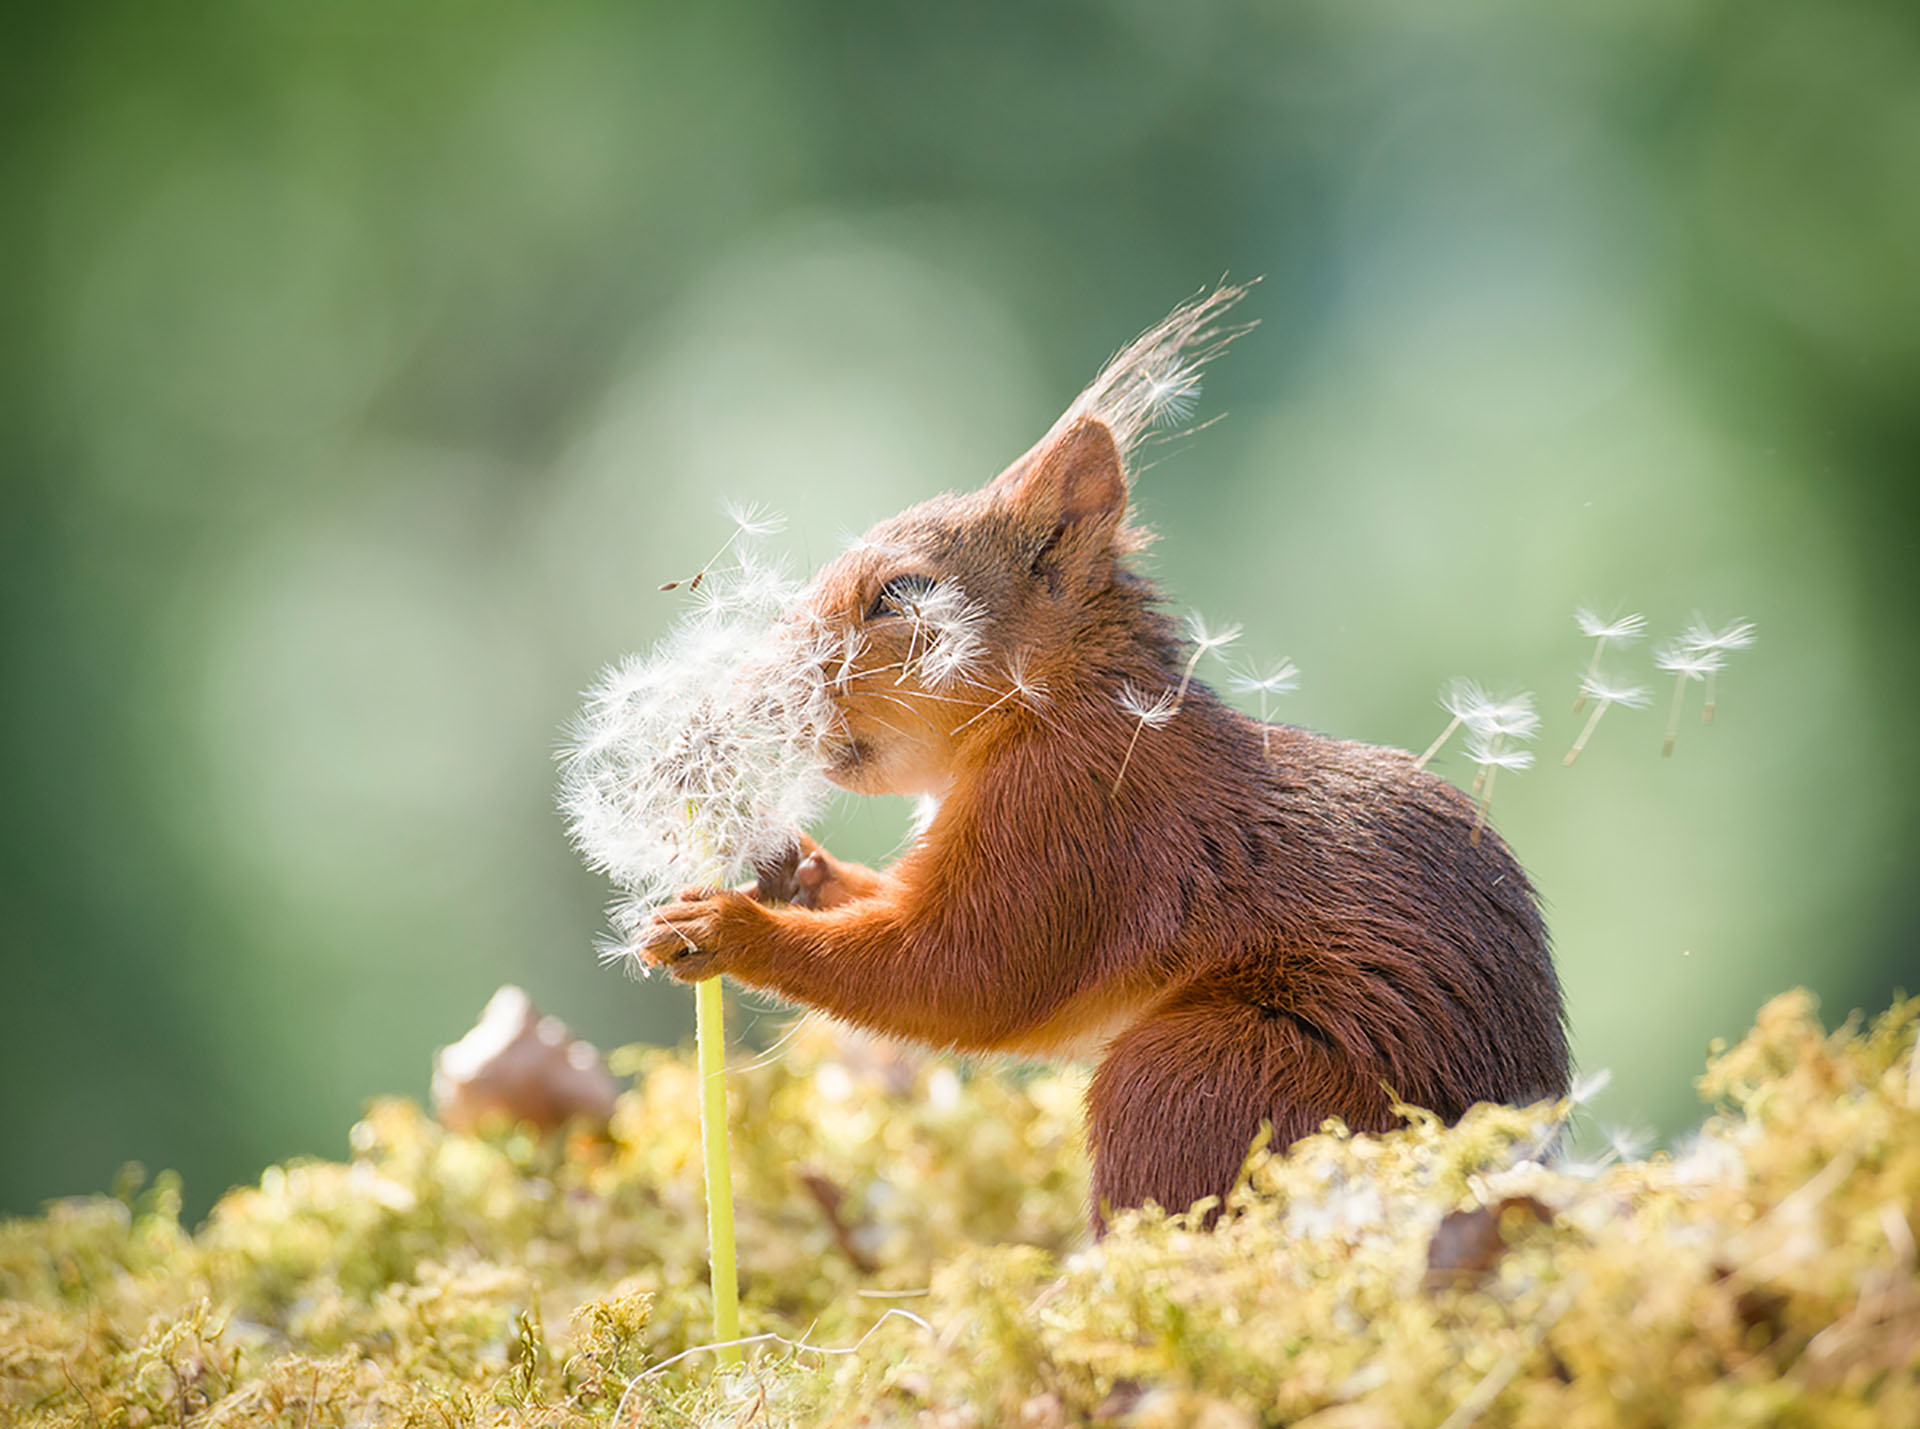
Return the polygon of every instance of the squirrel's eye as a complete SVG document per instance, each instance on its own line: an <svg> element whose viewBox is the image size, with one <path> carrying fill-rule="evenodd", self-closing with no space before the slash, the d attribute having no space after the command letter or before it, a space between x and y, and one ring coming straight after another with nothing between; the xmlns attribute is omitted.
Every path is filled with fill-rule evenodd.
<svg viewBox="0 0 1920 1429"><path fill-rule="evenodd" d="M889 579L880 589L866 615L867 620L876 620L891 616L903 616L909 614L917 605L920 599L934 584L932 577L916 574L906 574Z"/></svg>

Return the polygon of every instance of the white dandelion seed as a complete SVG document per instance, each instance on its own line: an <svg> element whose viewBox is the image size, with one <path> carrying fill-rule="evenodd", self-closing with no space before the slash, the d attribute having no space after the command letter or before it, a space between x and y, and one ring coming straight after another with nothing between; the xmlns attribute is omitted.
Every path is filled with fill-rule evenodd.
<svg viewBox="0 0 1920 1429"><path fill-rule="evenodd" d="M1135 718L1140 725L1157 728L1171 721L1178 708L1178 702L1172 690L1163 690L1151 697L1131 682L1125 682L1115 696L1116 705L1125 713Z"/></svg>
<svg viewBox="0 0 1920 1429"><path fill-rule="evenodd" d="M1133 753L1144 730L1150 727L1158 728L1170 722L1178 712L1181 697L1174 691L1167 688L1151 696L1130 681L1123 684L1114 696L1119 709L1137 721L1110 794L1117 796L1125 777Z"/></svg>
<svg viewBox="0 0 1920 1429"><path fill-rule="evenodd" d="M1608 644L1625 645L1636 642L1646 634L1647 624L1645 617L1636 613L1617 617L1610 620L1601 617L1589 607L1576 608L1574 619L1582 634L1596 641L1595 648L1584 677L1582 687L1574 705L1574 712L1579 713L1586 700L1585 682L1596 675L1603 654Z"/></svg>
<svg viewBox="0 0 1920 1429"><path fill-rule="evenodd" d="M1468 731L1488 736L1501 736L1524 740L1533 738L1539 729L1540 719L1533 706L1533 695L1528 691L1502 700L1488 700L1467 718Z"/></svg>
<svg viewBox="0 0 1920 1429"><path fill-rule="evenodd" d="M1032 652L1024 647L1007 660L1005 667L1005 687L996 697L955 728L955 734L1010 703L1016 703L1032 713L1038 714L1052 703L1051 696L1046 680L1032 671Z"/></svg>
<svg viewBox="0 0 1920 1429"><path fill-rule="evenodd" d="M825 676L837 647L804 623L773 624L793 591L770 577L764 563L745 562L738 568L716 573L703 597L648 654L632 656L602 674L570 727L561 760L559 800L571 840L591 867L610 876L624 893L612 912L621 955L628 955L652 908L686 884L728 885L791 849L799 829L816 815L828 792L823 745L838 721Z"/></svg>
<svg viewBox="0 0 1920 1429"><path fill-rule="evenodd" d="M1756 640L1756 627L1752 622L1736 619L1717 631L1697 612L1679 638L1691 650L1724 654L1750 647ZM1718 666L1707 671L1702 716L1702 724L1712 724L1716 705L1716 683Z"/></svg>
<svg viewBox="0 0 1920 1429"><path fill-rule="evenodd" d="M941 580L913 597L905 612L910 622L910 646L899 679L913 673L928 689L938 691L960 680L972 683L985 658L986 646L981 632L987 615L984 608L972 602L956 583Z"/></svg>
<svg viewBox="0 0 1920 1429"><path fill-rule="evenodd" d="M1414 762L1414 769L1423 769L1439 752L1456 731L1464 724L1476 726L1484 722L1494 703L1477 682L1462 677L1451 680L1440 690L1439 703L1450 715L1450 720L1436 739Z"/></svg>
<svg viewBox="0 0 1920 1429"><path fill-rule="evenodd" d="M1726 652L1748 648L1756 641L1756 626L1750 621L1736 620L1716 631L1697 613L1688 624L1680 638L1682 643L1693 650L1710 650Z"/></svg>
<svg viewBox="0 0 1920 1429"><path fill-rule="evenodd" d="M1529 751L1514 747L1515 741L1532 738L1532 731L1517 733L1514 729L1478 728L1470 725L1467 741L1468 758L1480 769L1475 784L1475 793L1479 796L1469 842L1477 846L1480 842L1486 816L1490 808L1495 778L1502 769L1519 772L1531 767L1535 756Z"/></svg>
<svg viewBox="0 0 1920 1429"><path fill-rule="evenodd" d="M1197 611L1189 614L1186 625L1190 637L1196 646L1196 654L1202 654L1229 646L1239 638L1243 631L1243 625L1234 624L1215 631L1210 628L1203 617Z"/></svg>
<svg viewBox="0 0 1920 1429"><path fill-rule="evenodd" d="M776 533L785 528L785 518L755 504L729 501L723 504L723 510L735 527L722 544L693 576L664 582L657 588L662 591L670 591L684 585L691 591L698 591L711 570L734 545L744 538L753 539Z"/></svg>
<svg viewBox="0 0 1920 1429"><path fill-rule="evenodd" d="M1601 617L1588 607L1580 607L1575 610L1575 621L1584 636L1604 642L1620 644L1632 643L1646 635L1647 622L1644 616L1634 613L1608 620Z"/></svg>
<svg viewBox="0 0 1920 1429"><path fill-rule="evenodd" d="M1153 425L1186 420L1195 408L1201 388L1198 370L1190 366L1177 366L1165 372L1142 375L1142 396L1147 423Z"/></svg>
<svg viewBox="0 0 1920 1429"><path fill-rule="evenodd" d="M735 537L762 538L782 532L786 525L786 516L756 503L745 503L729 500L723 504L723 511L736 526Z"/></svg>
<svg viewBox="0 0 1920 1429"><path fill-rule="evenodd" d="M1601 672L1590 672L1581 682L1582 698L1596 700L1596 707L1563 761L1563 765L1571 765L1582 752L1607 709L1615 703L1631 708L1643 708L1651 702L1651 692L1645 687L1618 682Z"/></svg>
<svg viewBox="0 0 1920 1429"><path fill-rule="evenodd" d="M1117 795L1141 733L1148 727L1165 723L1181 708L1190 689L1193 676L1199 662L1206 654L1224 649L1239 638L1243 628L1237 624L1214 631L1197 612L1189 614L1186 627L1194 647L1185 665L1176 688L1148 704L1143 694L1130 683L1123 686L1116 698L1122 710L1136 716L1137 723L1112 790ZM1161 707L1162 698L1166 703L1163 711Z"/></svg>
<svg viewBox="0 0 1920 1429"><path fill-rule="evenodd" d="M1686 686L1689 681L1704 681L1724 664L1724 654L1718 650L1694 648L1683 638L1666 643L1655 651L1654 662L1656 667L1676 676L1675 693L1662 751L1663 755L1670 757L1675 748Z"/></svg>
<svg viewBox="0 0 1920 1429"><path fill-rule="evenodd" d="M1252 668L1236 673L1230 677L1232 687L1242 693L1256 693L1270 696L1295 692L1298 688L1300 673L1298 666L1291 659L1282 659L1264 675Z"/></svg>
<svg viewBox="0 0 1920 1429"><path fill-rule="evenodd" d="M1230 676L1231 686L1238 692L1258 695L1263 739L1263 756L1270 759L1271 728L1269 722L1269 702L1273 696L1291 693L1298 689L1300 674L1298 666L1290 659L1283 658L1264 675L1251 668Z"/></svg>

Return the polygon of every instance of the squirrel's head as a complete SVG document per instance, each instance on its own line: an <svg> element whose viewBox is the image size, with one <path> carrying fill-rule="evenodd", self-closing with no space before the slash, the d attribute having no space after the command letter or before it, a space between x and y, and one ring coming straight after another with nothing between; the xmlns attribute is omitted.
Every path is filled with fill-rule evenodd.
<svg viewBox="0 0 1920 1429"><path fill-rule="evenodd" d="M856 793L941 794L973 752L1006 735L1010 721L1047 721L1054 702L1071 695L1138 632L1127 628L1114 592L1128 583L1124 559L1148 538L1128 521L1127 456L1158 422L1189 412L1202 364L1242 330L1219 327L1216 320L1246 290L1224 287L1182 307L1117 355L1036 445L978 492L934 498L879 524L815 576L791 614L794 629L821 667L838 716L830 743L830 776Z"/></svg>
<svg viewBox="0 0 1920 1429"><path fill-rule="evenodd" d="M1067 654L1141 534L1126 527L1127 489L1119 447L1105 422L1086 416L1048 438L981 491L932 499L877 525L812 580L793 615L815 649L825 652L826 683L840 715L830 774L856 793L942 793L967 745L1004 726L1003 714L1043 716Z"/></svg>

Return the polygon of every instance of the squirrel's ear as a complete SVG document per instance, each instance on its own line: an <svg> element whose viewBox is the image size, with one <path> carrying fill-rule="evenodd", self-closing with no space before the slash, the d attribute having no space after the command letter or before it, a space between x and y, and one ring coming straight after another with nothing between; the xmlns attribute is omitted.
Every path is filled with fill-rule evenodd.
<svg viewBox="0 0 1920 1429"><path fill-rule="evenodd" d="M992 482L990 489L1002 492L1013 510L1039 524L1076 529L1110 538L1126 513L1127 491L1119 450L1108 425L1096 418L1084 416L1034 448Z"/></svg>

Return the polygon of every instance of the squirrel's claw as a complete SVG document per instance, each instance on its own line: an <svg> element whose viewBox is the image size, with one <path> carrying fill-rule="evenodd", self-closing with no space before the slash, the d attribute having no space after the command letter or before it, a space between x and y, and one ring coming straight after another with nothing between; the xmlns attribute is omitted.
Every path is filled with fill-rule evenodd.
<svg viewBox="0 0 1920 1429"><path fill-rule="evenodd" d="M743 892L688 889L680 900L657 909L638 940L636 952L647 965L662 969L678 981L695 982L724 972L747 932L746 921L766 916L755 902Z"/></svg>

